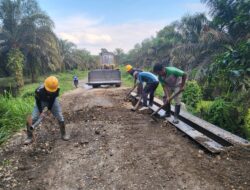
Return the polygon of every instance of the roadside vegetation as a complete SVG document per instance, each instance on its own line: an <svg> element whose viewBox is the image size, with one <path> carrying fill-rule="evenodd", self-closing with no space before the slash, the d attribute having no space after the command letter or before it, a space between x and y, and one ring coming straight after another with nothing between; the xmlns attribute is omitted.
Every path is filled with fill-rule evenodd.
<svg viewBox="0 0 250 190"><path fill-rule="evenodd" d="M210 10L211 20L204 13L197 13L193 15L186 15L157 32L156 36L144 40L140 43L136 44L133 49L126 54L120 51L119 58L121 64L130 64L138 68L151 68L156 63L161 63L167 66L175 66L187 72L189 77L189 81L183 96L183 100L186 104L189 111L227 130L246 138L250 139L249 111L250 107L250 17L249 13L250 5L250 1L236 1L202 0L201 2L207 5ZM157 95L161 91L157 89Z"/></svg>
<svg viewBox="0 0 250 190"><path fill-rule="evenodd" d="M182 98L190 112L242 137L250 139L250 39L250 1L239 0L239 1L202 0L210 9L210 20L204 13L197 13L193 15L185 15L180 19L166 26L162 30L158 31L156 36L147 39L137 44L127 54L120 48L115 49L116 60L122 70L124 65L130 64L135 67L150 71L155 63L162 63L167 66L176 66L189 74L189 80ZM36 0L0 0L0 92L1 112L0 125L0 142L7 138L13 131L24 125L25 115L31 111L33 102L32 97L35 88L50 73L57 73L60 81L62 93L72 88L71 83L74 70L83 71L98 68L98 57L92 55L85 49L78 49L74 43L58 38L53 31L54 24L50 17L42 10ZM133 79L123 71L122 76L124 85L132 85ZM156 92L156 96L162 96L162 90L160 85Z"/></svg>
<svg viewBox="0 0 250 190"><path fill-rule="evenodd" d="M17 97L13 97L12 94L7 92L0 96L0 112L1 116L0 119L0 144L10 137L13 133L24 127L25 127L25 123L27 116L31 113L34 106L35 99L34 98L34 92L37 87L41 84L46 76L41 76L36 83L25 85L20 89L20 93ZM63 73L56 73L52 75L56 76L59 80L60 84L60 95L67 91L74 89L73 82L73 76L76 75L81 79L85 78L87 75L87 71L80 71L74 70L76 71L71 71Z"/></svg>
<svg viewBox="0 0 250 190"><path fill-rule="evenodd" d="M75 73L80 79L86 76L86 70L96 67L96 57L91 55L86 49L78 49L75 44L65 40L59 39L53 31L54 24L50 17L42 10L36 0L20 0L16 1L8 0L1 0L0 3L0 95L0 143L4 142L8 137L16 131L25 126L26 114L30 114L34 105L34 90L42 83L46 76L52 74L58 77L61 89L60 94L73 88L72 81Z"/></svg>

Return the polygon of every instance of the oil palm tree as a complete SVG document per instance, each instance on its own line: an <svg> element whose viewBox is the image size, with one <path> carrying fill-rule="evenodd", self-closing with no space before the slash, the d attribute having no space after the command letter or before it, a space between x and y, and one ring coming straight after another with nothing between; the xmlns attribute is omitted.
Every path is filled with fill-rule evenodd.
<svg viewBox="0 0 250 190"><path fill-rule="evenodd" d="M180 22L177 22L176 25L177 29L183 37L183 43L176 45L171 51L171 58L175 65L181 67L186 70L190 70L197 67L201 70L205 69L210 60L205 58L210 57L215 53L218 53L218 51L223 49L224 44L230 43L231 41L230 37L226 34L212 27L210 22L204 14L197 14L189 17L189 15L183 17Z"/></svg>
<svg viewBox="0 0 250 190"><path fill-rule="evenodd" d="M76 45L73 43L69 41L65 40L59 39L59 46L60 54L62 58L63 68L63 70L72 69L76 63L75 63L76 61L74 55L73 57L73 53L76 49Z"/></svg>
<svg viewBox="0 0 250 190"><path fill-rule="evenodd" d="M214 0L200 0L204 3L210 8L210 13L213 18L213 24L219 29L227 33L235 40L239 40L244 39L248 34L249 36L250 26L250 16L249 12L250 8L250 1L248 0L237 0L239 1L231 0L226 0L222 1Z"/></svg>
<svg viewBox="0 0 250 190"><path fill-rule="evenodd" d="M33 82L35 79L36 70L41 66L41 62L47 60L47 64L51 63L55 64L59 59L57 51L58 47L56 44L56 39L52 29L54 25L52 20L41 10L36 0L0 0L0 24L1 28L0 35L0 53L5 54L13 49L17 49L21 51L25 58L26 72L32 76ZM48 57L45 60L44 57Z"/></svg>

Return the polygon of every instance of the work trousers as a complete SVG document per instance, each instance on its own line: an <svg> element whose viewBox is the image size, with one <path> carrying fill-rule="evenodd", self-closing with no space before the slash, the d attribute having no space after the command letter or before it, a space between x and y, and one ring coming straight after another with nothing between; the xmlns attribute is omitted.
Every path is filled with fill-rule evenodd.
<svg viewBox="0 0 250 190"><path fill-rule="evenodd" d="M51 109L51 111L55 118L60 122L64 122L64 118L62 113L61 106L60 106L58 98L56 98L53 105ZM39 109L38 109L37 105L35 105L32 113L32 124L34 124L38 119L40 115ZM42 110L46 107L48 107L48 103L43 101L41 102Z"/></svg>
<svg viewBox="0 0 250 190"><path fill-rule="evenodd" d="M155 91L158 86L159 82L157 81L158 82L148 83L147 83L145 87L144 86L142 94L143 102L143 106L147 106L147 101L148 93L150 97L149 98L149 105L152 105L153 104L154 94Z"/></svg>

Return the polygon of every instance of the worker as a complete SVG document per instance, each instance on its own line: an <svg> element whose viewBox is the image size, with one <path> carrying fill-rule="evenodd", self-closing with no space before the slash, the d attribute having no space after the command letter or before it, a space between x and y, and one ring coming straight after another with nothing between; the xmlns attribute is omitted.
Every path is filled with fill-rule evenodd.
<svg viewBox="0 0 250 190"><path fill-rule="evenodd" d="M134 68L130 65L126 65L126 71L133 77L134 72L137 71L138 72L142 72L142 70ZM136 83L136 79L134 79L134 86Z"/></svg>
<svg viewBox="0 0 250 190"><path fill-rule="evenodd" d="M171 106L171 105L169 101L170 95L170 93L176 93L181 90L184 90L187 78L187 74L183 71L175 67L165 67L161 64L155 64L153 70L153 72L157 74L159 76L159 80L163 88L164 94L163 101L166 105L166 112L165 116L170 118ZM181 94L183 93L181 93L174 98L175 102L175 107L174 118L173 122L177 124L178 122L179 124L179 117L181 105Z"/></svg>
<svg viewBox="0 0 250 190"><path fill-rule="evenodd" d="M40 116L43 116L43 111L45 107L52 112L53 115L55 116L59 123L61 135L61 138L66 141L69 140L69 136L66 133L65 128L65 124L58 98L60 89L59 88L59 84L58 80L55 76L51 76L47 78L46 78L44 82L44 85L39 86L35 91L35 106L32 113L32 116L29 116L27 120L27 138L24 143L25 145L29 144L33 142L33 131L32 124L33 124L38 120Z"/></svg>
<svg viewBox="0 0 250 190"><path fill-rule="evenodd" d="M73 81L76 88L78 87L78 81L79 83L78 78L76 75L73 77Z"/></svg>
<svg viewBox="0 0 250 190"><path fill-rule="evenodd" d="M126 70L134 79L134 85L133 89L137 87L137 94L139 97L142 90L142 86L141 85L139 86L138 87L136 83L137 79L133 76L134 72L142 72L142 70L134 68L130 65L126 65Z"/></svg>
<svg viewBox="0 0 250 190"><path fill-rule="evenodd" d="M153 104L154 95L155 91L158 86L159 82L158 78L153 73L149 72L141 72L135 71L133 75L134 77L137 81L137 86L139 87L143 87L143 83L145 83L144 88L142 88L142 93L143 107L138 111L142 111L148 109L147 101L148 95L148 94L150 95L149 100L149 106L152 106Z"/></svg>

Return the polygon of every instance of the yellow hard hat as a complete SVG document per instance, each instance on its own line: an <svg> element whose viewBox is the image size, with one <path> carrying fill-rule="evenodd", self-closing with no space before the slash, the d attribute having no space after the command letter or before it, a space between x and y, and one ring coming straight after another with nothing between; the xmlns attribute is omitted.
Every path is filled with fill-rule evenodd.
<svg viewBox="0 0 250 190"><path fill-rule="evenodd" d="M131 70L133 67L130 65L126 65L126 70L127 72Z"/></svg>
<svg viewBox="0 0 250 190"><path fill-rule="evenodd" d="M45 89L50 92L54 92L57 91L59 84L58 80L55 76L51 76L47 78L46 78L44 82Z"/></svg>

